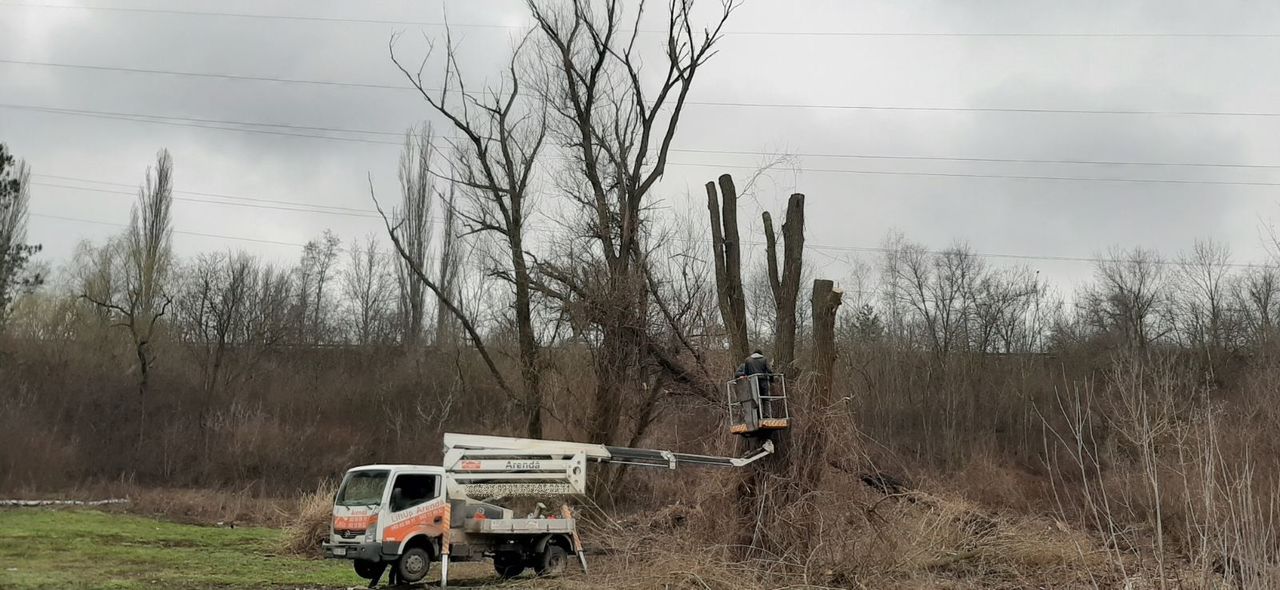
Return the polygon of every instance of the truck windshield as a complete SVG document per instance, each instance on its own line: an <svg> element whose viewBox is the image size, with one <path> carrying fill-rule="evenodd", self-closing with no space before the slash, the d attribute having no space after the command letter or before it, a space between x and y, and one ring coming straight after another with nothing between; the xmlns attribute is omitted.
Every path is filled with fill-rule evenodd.
<svg viewBox="0 0 1280 590"><path fill-rule="evenodd" d="M341 506L364 506L380 504L389 472L385 470L365 470L349 472L344 479L337 496L336 503Z"/></svg>

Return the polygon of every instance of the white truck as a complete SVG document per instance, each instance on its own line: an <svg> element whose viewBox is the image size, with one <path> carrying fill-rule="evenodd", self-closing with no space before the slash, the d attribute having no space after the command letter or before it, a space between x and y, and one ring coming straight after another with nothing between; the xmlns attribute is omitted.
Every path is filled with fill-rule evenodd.
<svg viewBox="0 0 1280 590"><path fill-rule="evenodd" d="M375 585L388 566L401 583L414 583L426 578L432 562L441 563L441 588L447 588L449 561L477 561L489 558L499 576L514 577L531 568L539 575L553 575L562 572L572 554L586 573L587 564L573 514L567 505L548 515L540 504L530 513L519 515L497 503L519 497L532 498L571 497L585 495L588 462L640 465L673 469L688 465L743 467L773 452L772 441L764 440L759 448L742 459L568 442L462 434L444 434L444 466L400 465L369 465L352 468L347 473L335 498L330 539L323 547L327 557L354 560L355 572Z"/></svg>

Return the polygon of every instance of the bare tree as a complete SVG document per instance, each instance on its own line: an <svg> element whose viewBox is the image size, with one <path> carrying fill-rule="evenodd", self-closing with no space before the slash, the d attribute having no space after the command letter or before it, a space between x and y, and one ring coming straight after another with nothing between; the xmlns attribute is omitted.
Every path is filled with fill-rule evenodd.
<svg viewBox="0 0 1280 590"><path fill-rule="evenodd" d="M214 395L222 386L229 348L242 339L248 317L248 308L256 277L252 259L247 255L215 254L201 254L187 272L176 299L176 313L180 336L199 363L203 391L206 399Z"/></svg>
<svg viewBox="0 0 1280 590"><path fill-rule="evenodd" d="M650 190L665 172L668 155L689 93L700 69L713 55L723 27L735 5L726 1L716 22L696 35L691 18L692 1L670 3L665 28L663 72L656 76L642 75L637 42L641 34L638 11L626 25L620 0L599 1L573 0L569 5L529 2L539 37L545 71L538 91L550 107L556 137L567 147L570 160L561 184L582 215L582 233L591 244L562 260L543 262L539 270L555 284L554 296L573 305L599 333L594 358L597 383L588 436L593 442L610 442L616 439L625 399L643 396L638 387L645 381L636 371L656 352L648 333L649 283L645 276L644 210ZM688 371L672 376L687 380ZM663 359L663 364L671 367L673 359Z"/></svg>
<svg viewBox="0 0 1280 590"><path fill-rule="evenodd" d="M1184 336L1190 344L1202 350L1212 358L1231 343L1234 335L1234 317L1228 305L1229 288L1230 248L1225 244L1209 240L1198 240L1190 252L1182 255L1178 262L1176 280L1180 292L1177 298L1178 314Z"/></svg>
<svg viewBox="0 0 1280 590"><path fill-rule="evenodd" d="M347 308L349 331L352 340L360 345L388 341L389 313L393 301L392 280L386 268L387 260L374 235L368 235L363 243L355 243L350 247L348 264L342 276L341 289Z"/></svg>
<svg viewBox="0 0 1280 590"><path fill-rule="evenodd" d="M330 230L325 230L319 238L310 240L305 244L300 264L298 268L297 313L300 337L310 344L325 343L332 335L330 328L330 302L326 298L333 276L333 270L339 252L341 240Z"/></svg>
<svg viewBox="0 0 1280 590"><path fill-rule="evenodd" d="M393 213L396 230L405 256L397 264L397 277L400 294L398 303L402 343L411 346L416 345L422 337L426 310L426 288L415 277L411 267L425 268L431 237L431 212L434 199L431 164L434 154L434 135L430 125L423 125L421 129L411 129L407 132L401 154L398 174L401 188L400 206Z"/></svg>
<svg viewBox="0 0 1280 590"><path fill-rule="evenodd" d="M40 246L26 244L27 211L29 200L29 179L30 171L25 162L15 160L4 144L0 144L0 327L2 327L17 290L24 287L31 287L42 281L39 275L24 276L24 271L31 256L40 250Z"/></svg>
<svg viewBox="0 0 1280 590"><path fill-rule="evenodd" d="M968 330L973 311L973 300L978 282L986 269L966 246L955 246L935 254L918 245L903 241L896 241L885 259L882 271L892 309L903 316L905 328L922 339L926 348L933 352L935 358L945 361L952 352L966 348L970 344Z"/></svg>
<svg viewBox="0 0 1280 590"><path fill-rule="evenodd" d="M1235 307L1240 310L1242 326L1246 333L1251 344L1265 350L1274 340L1275 327L1280 323L1280 271L1272 266L1266 266L1237 276L1232 283L1232 297Z"/></svg>
<svg viewBox="0 0 1280 590"><path fill-rule="evenodd" d="M441 192L440 196L444 210L444 221L441 233L441 249L437 275L443 291L453 297L457 293L461 270L462 258L460 249L456 194L456 183L451 182L447 192ZM436 331L435 344L440 345L448 345L454 343L457 333L457 321L445 306L437 304Z"/></svg>
<svg viewBox="0 0 1280 590"><path fill-rule="evenodd" d="M540 371L541 349L533 323L533 290L530 257L526 247L528 218L533 200L533 177L546 134L545 105L524 95L518 70L527 36L514 49L501 86L476 92L468 89L458 65L451 37L446 33L443 84L437 93L426 90L421 68L411 73L396 57L393 37L391 48L392 59L435 112L445 117L460 137L453 142L452 166L453 180L461 186L466 206L456 207L451 189L448 216L456 215L468 234L492 235L502 246L505 257L492 272L511 285L523 396L519 396L527 418L526 433L535 438L542 435L544 405ZM449 252L442 258L440 277L427 287L448 300L456 271L447 272L446 258L456 256L452 236L448 236ZM475 321L459 317L461 309L455 305L442 306L468 325ZM476 347L484 347L476 331L468 330ZM499 383L505 384L495 365L489 363ZM401 252L412 255L410 243Z"/></svg>
<svg viewBox="0 0 1280 590"><path fill-rule="evenodd" d="M1095 265L1095 284L1085 289L1081 297L1084 314L1091 325L1101 332L1115 335L1125 347L1142 350L1169 332L1167 321L1168 282L1163 262L1155 252L1140 248L1127 251L1113 249Z"/></svg>
<svg viewBox="0 0 1280 590"><path fill-rule="evenodd" d="M135 352L139 399L139 445L145 430L145 410L152 366L155 360L152 343L160 319L168 310L173 298L165 291L171 266L171 216L173 181L173 163L168 150L160 150L154 168L148 167L144 184L140 189L137 202L132 209L130 225L123 239L116 247L123 272L120 292L101 290L94 294L86 289L81 296L104 310L114 326L126 328L131 338Z"/></svg>

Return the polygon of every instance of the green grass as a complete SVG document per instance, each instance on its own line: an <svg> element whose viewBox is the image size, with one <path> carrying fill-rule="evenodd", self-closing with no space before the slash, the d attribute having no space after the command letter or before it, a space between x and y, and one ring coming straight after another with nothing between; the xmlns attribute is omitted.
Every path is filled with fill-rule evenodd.
<svg viewBox="0 0 1280 590"><path fill-rule="evenodd" d="M342 588L360 584L348 562L303 559L278 553L282 531L264 528L218 528L183 525L141 517L81 510L25 509L0 509L0 588L28 590L43 589L99 589L130 590L139 589Z"/></svg>

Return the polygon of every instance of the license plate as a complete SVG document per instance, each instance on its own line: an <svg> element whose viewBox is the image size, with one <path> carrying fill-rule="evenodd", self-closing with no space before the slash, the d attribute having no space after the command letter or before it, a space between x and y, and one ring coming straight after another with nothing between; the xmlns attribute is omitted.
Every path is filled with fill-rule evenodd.
<svg viewBox="0 0 1280 590"><path fill-rule="evenodd" d="M333 555L341 557L347 555L347 548L343 547L336 547L332 549Z"/></svg>

